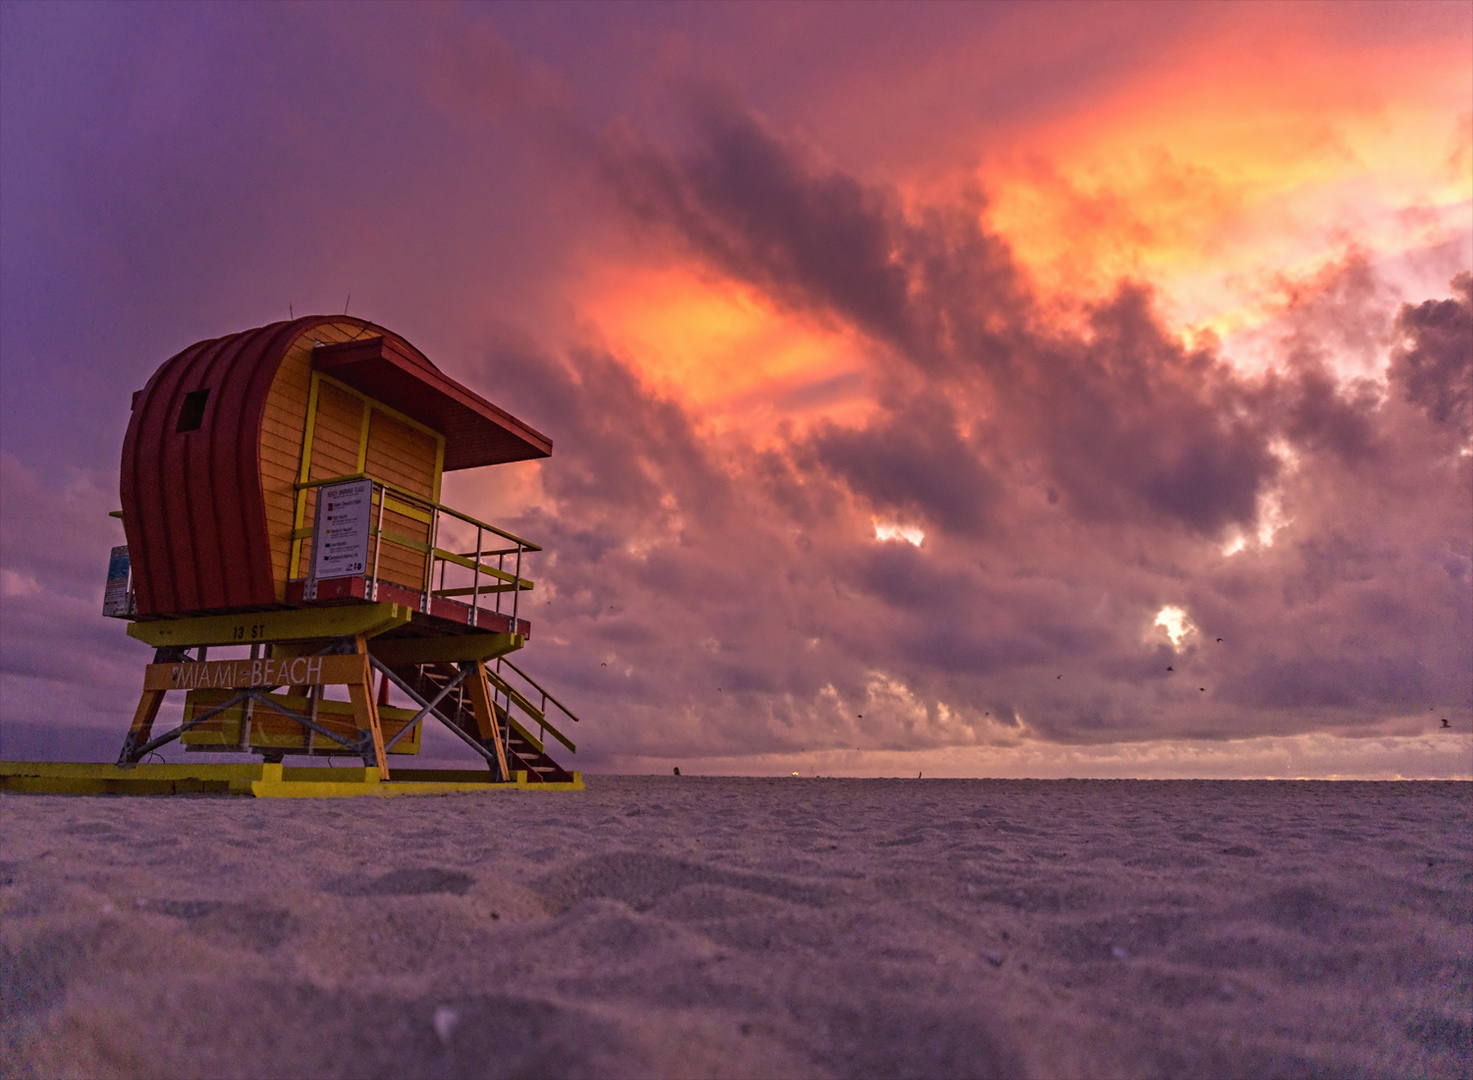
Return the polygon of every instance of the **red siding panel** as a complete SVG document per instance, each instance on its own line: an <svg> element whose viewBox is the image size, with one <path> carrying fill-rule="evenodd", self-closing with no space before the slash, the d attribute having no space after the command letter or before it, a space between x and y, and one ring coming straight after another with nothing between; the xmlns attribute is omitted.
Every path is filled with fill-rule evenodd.
<svg viewBox="0 0 1473 1080"><path fill-rule="evenodd" d="M259 467L258 444L267 393L289 345L314 326L340 319L318 315L194 344L162 365L137 397L123 449L120 491L140 616L272 605L276 601ZM210 391L199 430L184 433L175 431L185 394L205 388Z"/></svg>

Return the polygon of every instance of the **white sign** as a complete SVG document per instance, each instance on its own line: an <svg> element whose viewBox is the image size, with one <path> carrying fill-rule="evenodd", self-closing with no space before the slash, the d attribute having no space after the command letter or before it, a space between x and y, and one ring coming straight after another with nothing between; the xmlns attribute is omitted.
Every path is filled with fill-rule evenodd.
<svg viewBox="0 0 1473 1080"><path fill-rule="evenodd" d="M361 575L366 572L370 532L373 481L365 479L319 488L314 521L312 579L316 579Z"/></svg>

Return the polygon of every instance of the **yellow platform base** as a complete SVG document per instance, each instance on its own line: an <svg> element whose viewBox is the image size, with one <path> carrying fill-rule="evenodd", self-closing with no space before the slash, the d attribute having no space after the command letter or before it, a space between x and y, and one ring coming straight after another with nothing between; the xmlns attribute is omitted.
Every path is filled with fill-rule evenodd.
<svg viewBox="0 0 1473 1080"><path fill-rule="evenodd" d="M132 766L58 762L0 762L0 791L44 794L107 795L235 794L262 797L329 797L427 795L488 791L559 791L584 790L581 772L573 772L573 783L529 783L525 772L517 771L513 782L501 783L487 781L485 770L394 769L391 781L380 780L377 768L289 768L279 764L140 764Z"/></svg>

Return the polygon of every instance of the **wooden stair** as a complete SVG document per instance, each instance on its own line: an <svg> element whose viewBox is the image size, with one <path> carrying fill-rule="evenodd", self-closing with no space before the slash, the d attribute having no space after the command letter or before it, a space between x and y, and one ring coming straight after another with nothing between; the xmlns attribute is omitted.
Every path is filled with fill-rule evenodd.
<svg viewBox="0 0 1473 1080"><path fill-rule="evenodd" d="M529 783L572 783L573 775L547 754L544 742L515 714L519 713L545 733L550 732L572 751L577 748L548 722L544 714L488 666L487 675L492 690L494 707L508 767L512 772L523 771ZM428 663L421 665L396 666L392 670L426 700L432 699L442 688L459 674L455 665L447 663ZM463 683L440 703L436 710L472 738L479 741L478 729L468 694Z"/></svg>

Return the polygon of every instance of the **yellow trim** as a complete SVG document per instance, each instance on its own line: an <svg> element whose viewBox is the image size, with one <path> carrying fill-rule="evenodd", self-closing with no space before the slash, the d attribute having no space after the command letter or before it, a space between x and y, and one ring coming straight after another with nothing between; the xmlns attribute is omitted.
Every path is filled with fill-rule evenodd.
<svg viewBox="0 0 1473 1080"><path fill-rule="evenodd" d="M329 375L314 371L314 377L328 383L384 412L390 416L413 427L443 443L445 436L417 420L408 416Z"/></svg>
<svg viewBox="0 0 1473 1080"><path fill-rule="evenodd" d="M356 469L361 472L365 469L373 405L369 398L364 397L361 412L359 441L356 460Z"/></svg>
<svg viewBox="0 0 1473 1080"><path fill-rule="evenodd" d="M386 529L381 530L370 530L375 535L381 535L386 541L422 554L430 552L430 545L420 540Z"/></svg>
<svg viewBox="0 0 1473 1080"><path fill-rule="evenodd" d="M474 586L432 590L432 596L451 598L459 596L472 596L477 595L486 596L517 591L517 587L514 583L500 585L485 585L478 588ZM529 590L533 587L531 582L522 579L523 591Z"/></svg>
<svg viewBox="0 0 1473 1080"><path fill-rule="evenodd" d="M551 734L572 752L576 752L576 745L547 720L543 711L532 705L522 694L512 687L495 671L488 667L486 671L488 678L497 689L504 694L526 713L547 733ZM534 737L508 712L506 718L523 736L535 745L540 752L544 752L542 740Z"/></svg>
<svg viewBox="0 0 1473 1080"><path fill-rule="evenodd" d="M311 454L315 429L315 419L319 401L319 389L320 379L316 372L312 372L310 381L306 423L304 430L303 450L299 468L299 483L306 483L310 477Z"/></svg>
<svg viewBox="0 0 1473 1080"><path fill-rule="evenodd" d="M450 781L446 782L422 781L407 781L346 783L324 780L316 782L296 779L275 782L264 780L250 783L250 794L260 797L349 797L361 795L387 797L402 795L438 795L493 791L528 791L545 790L578 791L585 790L580 772L575 772L573 783L528 783L525 771L518 770L512 783ZM327 769L313 769L309 771L326 774Z"/></svg>
<svg viewBox="0 0 1473 1080"><path fill-rule="evenodd" d="M430 512L419 508L394 497L391 492L390 501L386 505L385 509L429 525L433 519Z"/></svg>
<svg viewBox="0 0 1473 1080"><path fill-rule="evenodd" d="M309 403L309 434L314 416L318 383L325 382L360 400L364 407L356 466L359 473L363 473L366 467L366 457L371 428L371 412L377 410L432 438L436 448L435 462L431 488L431 501L438 506L440 499L446 438L444 434L340 381L333 377L314 370L312 374L313 380ZM297 561L300 545L295 545L292 577L299 576ZM298 483L306 483L308 478L304 456L304 469ZM299 494L299 504L305 508L305 494ZM423 499L419 494L400 489L415 498ZM303 522L297 519L293 527L300 528ZM419 520L429 521L428 514Z"/></svg>
<svg viewBox="0 0 1473 1080"><path fill-rule="evenodd" d="M481 573L514 585L520 581L521 589L526 591L534 589L534 581L525 578L519 579L513 574L494 568L483 563L478 565ZM435 557L451 563L475 570L478 566L475 560L440 548L435 548ZM437 595L453 595L449 590L438 592ZM471 593L473 589L465 589L463 593Z"/></svg>
<svg viewBox="0 0 1473 1080"><path fill-rule="evenodd" d="M319 375L313 370L310 380L306 422L304 430L303 446L299 468L299 485L308 482L310 475L310 465L318 398ZM289 565L288 579L299 577L302 543L298 533L303 527L307 497L307 488L298 487L293 528L293 539Z"/></svg>
<svg viewBox="0 0 1473 1080"><path fill-rule="evenodd" d="M155 647L244 644L356 636L373 636L410 622L413 610L406 606L388 603L361 603L336 607L295 609L231 615L203 616L145 622L132 622L127 629L128 635Z"/></svg>
<svg viewBox="0 0 1473 1080"><path fill-rule="evenodd" d="M499 586L468 587L433 590L433 595L449 597L479 593L483 595L499 592L530 591L536 587L533 579L519 578L512 574L481 563L479 567L480 573L506 583ZM388 529L381 530L370 526L369 535L371 540L380 536L387 542L421 554L429 552L431 547L423 541ZM434 551L434 558L475 570L479 566L474 560L437 547ZM293 539L298 541L310 537L314 531L311 527L293 531Z"/></svg>
<svg viewBox="0 0 1473 1080"><path fill-rule="evenodd" d="M505 665L523 679L539 693L540 693L546 702L551 702L555 705L574 722L581 722L579 718L560 701L508 659ZM497 665L497 677L501 678L499 673L501 665Z"/></svg>
<svg viewBox="0 0 1473 1080"><path fill-rule="evenodd" d="M467 523L478 526L493 534L520 545L524 552L535 552L543 550L539 545L438 502L433 502L389 481L378 479L361 472L299 483L297 487L306 489L364 479L369 479L386 488L395 496L414 500L422 505L427 505Z"/></svg>
<svg viewBox="0 0 1473 1080"><path fill-rule="evenodd" d="M545 753L545 749L541 740L535 736L513 716L498 705L496 710L518 734L535 748L539 754Z"/></svg>
<svg viewBox="0 0 1473 1080"><path fill-rule="evenodd" d="M439 503L441 496L441 485L445 452L445 441L442 436L437 442L432 489L433 502Z"/></svg>
<svg viewBox="0 0 1473 1080"><path fill-rule="evenodd" d="M446 437L437 431L333 377L313 370L311 376L295 509L288 579L302 576L301 559L304 539L312 534L305 526L307 495L310 485L310 469L320 385L324 382L359 400L362 406L356 464L357 475L365 476L366 458L372 423L372 411L377 410L431 437L436 446L436 461L432 485L432 502L438 506ZM427 524L432 520L429 512L407 504L397 506L391 503L386 508ZM422 495L399 488L406 496L423 501ZM377 478L371 478L391 489L397 486Z"/></svg>

